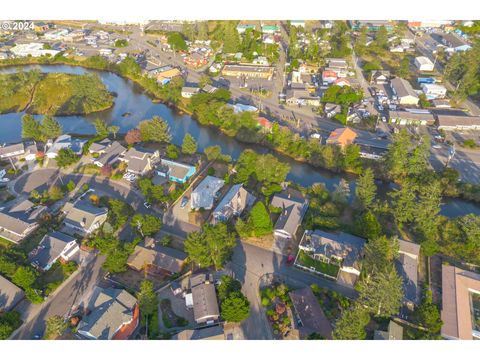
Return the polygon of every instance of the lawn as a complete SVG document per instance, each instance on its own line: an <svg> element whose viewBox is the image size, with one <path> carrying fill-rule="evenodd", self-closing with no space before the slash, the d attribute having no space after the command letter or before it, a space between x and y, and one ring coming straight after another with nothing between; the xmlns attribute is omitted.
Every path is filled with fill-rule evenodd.
<svg viewBox="0 0 480 360"><path fill-rule="evenodd" d="M58 260L47 272L41 273L36 282L39 288L43 290L46 296L50 295L54 291L78 268L78 265L73 262L69 262L68 264L61 264Z"/></svg>
<svg viewBox="0 0 480 360"><path fill-rule="evenodd" d="M309 268L314 268L318 272L336 278L340 269L338 265L331 264L313 259L311 256L302 250L300 250L297 259L297 264Z"/></svg>
<svg viewBox="0 0 480 360"><path fill-rule="evenodd" d="M2 237L0 237L0 247L7 248L11 247L13 244L13 243Z"/></svg>

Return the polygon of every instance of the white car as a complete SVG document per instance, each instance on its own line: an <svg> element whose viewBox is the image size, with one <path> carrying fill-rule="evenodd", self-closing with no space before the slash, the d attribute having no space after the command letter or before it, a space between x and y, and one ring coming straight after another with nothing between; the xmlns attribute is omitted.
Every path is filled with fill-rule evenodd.
<svg viewBox="0 0 480 360"><path fill-rule="evenodd" d="M435 144L432 146L432 148L437 149L441 149L441 145Z"/></svg>
<svg viewBox="0 0 480 360"><path fill-rule="evenodd" d="M10 181L10 179L6 178L2 178L1 177L0 182L5 183Z"/></svg>

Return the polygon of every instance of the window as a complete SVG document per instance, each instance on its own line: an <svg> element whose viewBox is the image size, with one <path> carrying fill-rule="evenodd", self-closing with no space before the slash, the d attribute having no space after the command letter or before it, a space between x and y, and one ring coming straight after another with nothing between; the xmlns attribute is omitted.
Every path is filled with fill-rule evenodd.
<svg viewBox="0 0 480 360"><path fill-rule="evenodd" d="M480 338L480 293L472 292L470 292L470 304L472 320L472 331L477 334L475 335Z"/></svg>

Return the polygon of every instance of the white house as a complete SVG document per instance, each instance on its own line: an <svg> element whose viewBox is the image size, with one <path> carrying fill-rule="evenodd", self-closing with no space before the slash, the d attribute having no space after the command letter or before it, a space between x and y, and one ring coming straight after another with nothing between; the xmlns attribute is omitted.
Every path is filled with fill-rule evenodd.
<svg viewBox="0 0 480 360"><path fill-rule="evenodd" d="M69 135L66 134L59 136L53 143L50 139L47 143L47 147L50 147L46 153L47 158L57 158L58 152L62 149L71 149L75 154L80 155L82 154L82 150L84 145L88 140L75 139L71 139L73 138Z"/></svg>
<svg viewBox="0 0 480 360"><path fill-rule="evenodd" d="M213 176L207 176L202 181L194 190L191 195L191 208L197 210L202 208L207 210L212 209L214 201L216 197L217 192L224 186L224 180L218 178Z"/></svg>
<svg viewBox="0 0 480 360"><path fill-rule="evenodd" d="M433 84L422 84L422 90L423 92L429 100L434 99L444 98L446 96L447 90L443 85Z"/></svg>
<svg viewBox="0 0 480 360"><path fill-rule="evenodd" d="M196 87L182 87L181 92L181 96L184 98L190 98L194 95L200 92L200 88Z"/></svg>
<svg viewBox="0 0 480 360"><path fill-rule="evenodd" d="M29 261L33 266L42 271L46 271L50 269L55 262L61 259L66 262L71 260L74 255L78 253L80 249L75 238L57 231L50 232L44 236L39 244L29 255Z"/></svg>
<svg viewBox="0 0 480 360"><path fill-rule="evenodd" d="M432 61L428 58L424 56L419 56L421 57L416 57L414 62L417 68L421 71L433 71L434 69L434 65Z"/></svg>

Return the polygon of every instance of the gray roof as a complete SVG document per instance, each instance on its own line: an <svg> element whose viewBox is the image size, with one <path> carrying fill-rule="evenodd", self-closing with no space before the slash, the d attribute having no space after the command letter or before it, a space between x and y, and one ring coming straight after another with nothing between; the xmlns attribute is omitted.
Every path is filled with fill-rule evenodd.
<svg viewBox="0 0 480 360"><path fill-rule="evenodd" d="M188 329L180 332L172 337L173 340L221 340L225 339L224 329L222 325L217 325L209 327L198 329Z"/></svg>
<svg viewBox="0 0 480 360"><path fill-rule="evenodd" d="M204 322L207 320L218 318L220 314L217 299L214 283L207 282L195 286L192 289L193 307L194 317L197 322Z"/></svg>
<svg viewBox="0 0 480 360"><path fill-rule="evenodd" d="M108 208L100 208L93 205L86 201L77 201L75 204L67 203L64 208L66 215L64 222L75 227L79 228L88 229L97 221L99 217L108 213Z"/></svg>
<svg viewBox="0 0 480 360"><path fill-rule="evenodd" d="M53 231L45 235L42 239L37 248L32 251L29 255L29 261L33 264L43 269L58 258L65 248L67 244L71 243L72 241L76 241L76 239L70 236L63 233L57 231Z"/></svg>
<svg viewBox="0 0 480 360"><path fill-rule="evenodd" d="M99 340L111 340L115 334L122 325L131 321L133 317L133 311L137 302L136 298L131 295L125 290L109 288L104 289L97 287L88 307L92 312L79 323L78 331L87 332Z"/></svg>
<svg viewBox="0 0 480 360"><path fill-rule="evenodd" d="M0 311L10 311L23 297L23 291L18 287L2 276L0 274Z"/></svg>
<svg viewBox="0 0 480 360"><path fill-rule="evenodd" d="M190 171L192 167L195 169L195 167L172 161L163 159L162 158L159 170L166 172L169 172L169 175L176 178L181 179L183 179Z"/></svg>
<svg viewBox="0 0 480 360"><path fill-rule="evenodd" d="M0 147L0 157L3 157L8 154L18 152L24 152L24 146L23 142L21 143L13 144Z"/></svg>
<svg viewBox="0 0 480 360"><path fill-rule="evenodd" d="M389 115L391 119L402 119L410 121L426 121L433 124L435 121L434 115L429 112L424 112L426 113L421 112L399 111L391 111L390 110Z"/></svg>
<svg viewBox="0 0 480 360"><path fill-rule="evenodd" d="M418 98L418 96L412 87L410 83L406 80L405 79L396 77L396 78L392 79L390 83L392 88L394 89L396 95L400 98L408 96L410 96Z"/></svg>
<svg viewBox="0 0 480 360"><path fill-rule="evenodd" d="M105 138L105 139L95 142L90 145L89 151L92 152L96 152L105 151L108 147L112 145L112 141L107 138Z"/></svg>
<svg viewBox="0 0 480 360"><path fill-rule="evenodd" d="M200 88L196 87L194 87L184 86L183 88L182 86L181 92L194 93L196 93L200 91Z"/></svg>
<svg viewBox="0 0 480 360"><path fill-rule="evenodd" d="M265 66L261 66L241 65L225 65L223 69L225 71L235 71L250 72L265 73L269 73L273 71L273 67Z"/></svg>
<svg viewBox="0 0 480 360"><path fill-rule="evenodd" d="M453 33L448 33L444 35L443 34L442 39L443 41L450 46L454 48L460 47L468 44L464 39Z"/></svg>
<svg viewBox="0 0 480 360"><path fill-rule="evenodd" d="M119 142L116 141L112 143L112 144L100 157L95 160L95 161L100 163L103 165L107 165L107 164L111 165L118 161L121 154L123 154L126 150L126 148L122 146Z"/></svg>
<svg viewBox="0 0 480 360"><path fill-rule="evenodd" d="M343 232L331 233L319 230L315 230L312 232L306 232L301 242L300 246L314 251L315 254L321 254L329 258L333 256L343 259L342 267L349 267L359 269L359 264L365 243L365 239Z"/></svg>
<svg viewBox="0 0 480 360"><path fill-rule="evenodd" d="M437 114L438 122L438 126L441 127L474 127L472 126L480 127L480 116L463 116L449 115L445 115Z"/></svg>
<svg viewBox="0 0 480 360"><path fill-rule="evenodd" d="M208 209L212 208L214 200L215 194L218 191L223 187L225 182L221 179L213 176L206 176L201 182L193 191L191 195L191 209L199 209L201 208Z"/></svg>
<svg viewBox="0 0 480 360"><path fill-rule="evenodd" d="M21 239L12 239L5 234L5 231L20 236L26 235L26 232L34 225L36 225L38 217L47 209L45 206L36 206L31 201L21 198L20 198L3 205L3 209L0 212L0 226L3 230L0 235L9 239L17 241Z"/></svg>
<svg viewBox="0 0 480 360"><path fill-rule="evenodd" d="M400 325L390 320L388 328L388 331L382 331L376 330L374 333L374 340L403 340L403 327Z"/></svg>
<svg viewBox="0 0 480 360"><path fill-rule="evenodd" d="M243 212L245 208L249 206L255 201L255 197L248 192L243 186L242 184L237 184L232 186L225 196L224 196L215 209L213 215L216 218L226 220L230 219L233 216L238 216Z"/></svg>
<svg viewBox="0 0 480 360"><path fill-rule="evenodd" d="M74 152L78 154L82 151L83 147L87 140L78 139L74 138L67 134L63 134L57 138L49 149L48 149L47 153L58 153L59 150L69 148Z"/></svg>
<svg viewBox="0 0 480 360"><path fill-rule="evenodd" d="M136 246L133 253L128 258L127 264L135 269L140 270L146 265L154 265L159 268L164 269L172 273L176 273L180 272L187 257L187 255L181 251L172 248L161 246L157 244L152 247L141 245Z"/></svg>
<svg viewBox="0 0 480 360"><path fill-rule="evenodd" d="M308 206L308 200L304 198L302 194L296 191L291 189L277 194L272 198L271 205L280 208L282 210L274 228L276 230L282 230L293 236L295 233L297 228L301 223L302 221Z"/></svg>
<svg viewBox="0 0 480 360"><path fill-rule="evenodd" d="M399 251L402 252L413 255L413 256L418 257L420 254L420 245L410 241L407 241L399 239L398 241L399 247Z"/></svg>
<svg viewBox="0 0 480 360"><path fill-rule="evenodd" d="M403 279L403 283L404 299L415 304L419 302L418 275L418 257L420 253L420 245L408 241L398 240L399 246L399 256L395 261L395 265L398 273Z"/></svg>
<svg viewBox="0 0 480 360"><path fill-rule="evenodd" d="M158 155L158 151L153 150L136 148L132 147L123 155L123 160L127 162L128 164L127 170L137 173L144 173L148 168L151 164L153 159Z"/></svg>

